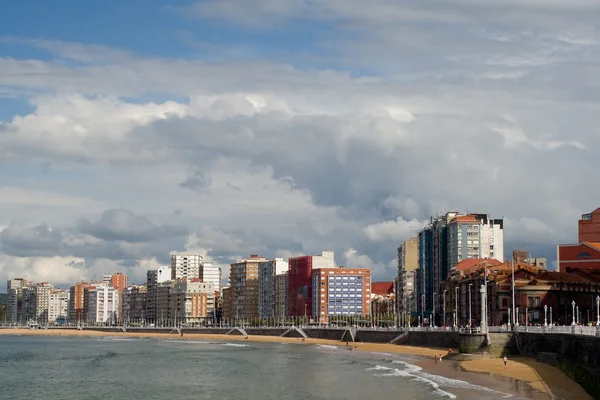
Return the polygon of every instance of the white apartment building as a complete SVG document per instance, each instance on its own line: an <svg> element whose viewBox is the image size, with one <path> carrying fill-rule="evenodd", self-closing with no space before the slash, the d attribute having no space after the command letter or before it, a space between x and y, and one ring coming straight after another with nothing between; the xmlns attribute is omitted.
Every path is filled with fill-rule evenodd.
<svg viewBox="0 0 600 400"><path fill-rule="evenodd" d="M212 264L214 262L204 261L200 269L200 278L203 282L213 284L214 290L220 293L221 289L221 284L222 274L221 269L219 266Z"/></svg>
<svg viewBox="0 0 600 400"><path fill-rule="evenodd" d="M258 299L259 305L259 318L273 318L276 314L276 276L287 272L289 268L288 263L281 258L276 258L272 260L267 260L259 263L258 267L259 293Z"/></svg>
<svg viewBox="0 0 600 400"><path fill-rule="evenodd" d="M48 322L57 322L57 320L61 320L65 321L68 317L68 309L70 297L70 291L68 290L57 289L51 291L49 295Z"/></svg>
<svg viewBox="0 0 600 400"><path fill-rule="evenodd" d="M187 279L199 278L200 276L201 267L203 263L203 257L199 255L185 254L177 254L171 256L171 279L178 279L189 278Z"/></svg>
<svg viewBox="0 0 600 400"><path fill-rule="evenodd" d="M279 318L284 317L288 315L287 299L288 295L288 271L287 271L280 274L275 275L275 317Z"/></svg>
<svg viewBox="0 0 600 400"><path fill-rule="evenodd" d="M103 285L92 286L92 285L87 288L88 303L87 322L110 323L117 323L119 320L119 308L120 306L119 291L111 286Z"/></svg>
<svg viewBox="0 0 600 400"><path fill-rule="evenodd" d="M448 225L448 263L450 268L454 269L457 264L465 259L474 258L489 258L504 262L504 252L503 219L490 219L488 214L469 214L456 216Z"/></svg>
<svg viewBox="0 0 600 400"><path fill-rule="evenodd" d="M33 315L31 319L36 321L40 324L46 324L49 320L49 316L50 294L53 289L52 285L46 282L35 284L34 304L33 309L35 310Z"/></svg>

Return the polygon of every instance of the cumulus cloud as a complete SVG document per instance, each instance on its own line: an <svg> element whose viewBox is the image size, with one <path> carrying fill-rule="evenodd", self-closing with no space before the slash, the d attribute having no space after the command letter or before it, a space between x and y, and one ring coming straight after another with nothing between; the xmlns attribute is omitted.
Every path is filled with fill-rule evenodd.
<svg viewBox="0 0 600 400"><path fill-rule="evenodd" d="M390 1L256 1L250 8L247 1L196 2L184 11L191 18L220 18L226 28L272 36L287 33L288 25L317 22L328 28L303 42L298 57L274 48L231 61L223 46L213 46L205 60L138 55L134 51L51 39L3 38L13 46L33 47L50 55L42 59L0 58L0 94L29 100L32 110L0 121L0 208L2 277L39 273L51 279L75 279L83 270L71 263L85 260L86 271L128 270L137 277L144 268L168 262L169 252L195 251L222 265L255 253L267 256L317 254L323 249L333 249L351 265L372 264L376 279L389 279L394 272L393 260L398 244L416 233L431 216L450 210L483 212L506 218L506 248L527 247L532 254L551 254L555 243L576 240L576 218L597 207L598 189L593 185L581 185L577 177L599 168L596 117L600 96L597 69L600 60L595 15L599 5L592 0L511 2L462 0L425 3Z"/></svg>

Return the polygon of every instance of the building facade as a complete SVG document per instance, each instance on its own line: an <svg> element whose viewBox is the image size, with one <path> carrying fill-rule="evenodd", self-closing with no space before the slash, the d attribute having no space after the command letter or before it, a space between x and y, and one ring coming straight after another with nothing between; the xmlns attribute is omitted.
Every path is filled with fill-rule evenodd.
<svg viewBox="0 0 600 400"><path fill-rule="evenodd" d="M24 298L24 291L27 287L31 286L31 282L21 278L7 280L7 295L6 322L9 324L23 324L27 323L27 316Z"/></svg>
<svg viewBox="0 0 600 400"><path fill-rule="evenodd" d="M63 324L67 322L68 318L68 309L70 294L71 293L67 290L56 289L51 291L49 295L48 322L53 323L58 323Z"/></svg>
<svg viewBox="0 0 600 400"><path fill-rule="evenodd" d="M232 300L231 295L232 291L231 287L226 287L222 289L222 317L228 324L235 318L235 314L232 311Z"/></svg>
<svg viewBox="0 0 600 400"><path fill-rule="evenodd" d="M119 322L119 310L120 306L119 291L111 286L101 284L96 286L91 285L87 287L87 323L102 323L115 324Z"/></svg>
<svg viewBox="0 0 600 400"><path fill-rule="evenodd" d="M200 278L202 263L203 265L203 258L201 255L185 254L177 254L171 256L171 280L187 278L190 279L196 278Z"/></svg>
<svg viewBox="0 0 600 400"><path fill-rule="evenodd" d="M162 282L171 281L171 266L164 266L154 270L147 271L146 282L146 307L145 318L155 324L159 317L157 313L158 305L158 287Z"/></svg>
<svg viewBox="0 0 600 400"><path fill-rule="evenodd" d="M204 261L200 269L200 275L199 277L203 282L212 284L215 291L220 292L222 284L221 283L222 276L221 269L218 265L216 265L212 262Z"/></svg>
<svg viewBox="0 0 600 400"><path fill-rule="evenodd" d="M288 298L288 272L286 272L279 274L275 276L275 317L280 318L286 317L288 312L288 308L287 304Z"/></svg>
<svg viewBox="0 0 600 400"><path fill-rule="evenodd" d="M583 243L568 245L557 245L557 271L564 272L570 269L596 269L600 270L600 243L590 242L581 242Z"/></svg>
<svg viewBox="0 0 600 400"><path fill-rule="evenodd" d="M147 286L132 286L124 289L121 295L121 312L122 320L126 323L137 321L142 321L146 320L147 298Z"/></svg>
<svg viewBox="0 0 600 400"><path fill-rule="evenodd" d="M395 280L396 290L396 307L398 315L409 312L409 305L412 299L414 305L415 273L419 267L419 237L414 237L400 244L397 250L398 262L397 266L398 268L397 276Z"/></svg>
<svg viewBox="0 0 600 400"><path fill-rule="evenodd" d="M87 318L87 311L85 308L85 291L90 284L86 282L78 282L70 287L69 304L69 323L76 324L81 322L85 322Z"/></svg>
<svg viewBox="0 0 600 400"><path fill-rule="evenodd" d="M230 292L232 312L239 318L246 319L259 317L259 281L258 279L259 263L268 261L268 259L257 255L252 255L247 259L240 260L230 265L230 280L231 290Z"/></svg>
<svg viewBox="0 0 600 400"><path fill-rule="evenodd" d="M600 208L598 208L592 212L587 214L583 214L581 218L578 223L578 231L579 243L586 242L600 242Z"/></svg>
<svg viewBox="0 0 600 400"><path fill-rule="evenodd" d="M288 316L295 317L311 315L311 311L313 308L311 299L312 295L312 269L336 268L333 251L324 251L318 256L306 256L294 257L289 259L288 288Z"/></svg>
<svg viewBox="0 0 600 400"><path fill-rule="evenodd" d="M486 214L469 214L467 215L458 215L449 222L448 229L448 254L449 270L453 270L460 261L470 258L489 258L498 260L504 263L504 250L503 219L492 219Z"/></svg>
<svg viewBox="0 0 600 400"><path fill-rule="evenodd" d="M288 271L288 263L281 258L275 258L275 259L262 262L259 263L258 270L259 294L259 318L273 318L276 313L276 284L275 280L276 276Z"/></svg>
<svg viewBox="0 0 600 400"><path fill-rule="evenodd" d="M170 308L169 316L174 319L176 324L196 325L205 323L214 318L215 308L215 292L213 284L204 282L199 278L181 279L175 282L171 291L169 300Z"/></svg>
<svg viewBox="0 0 600 400"><path fill-rule="evenodd" d="M312 304L311 315L314 320L323 323L328 323L332 317L362 317L371 314L371 282L370 269L366 268L340 268L323 268L313 269L311 278L312 282Z"/></svg>

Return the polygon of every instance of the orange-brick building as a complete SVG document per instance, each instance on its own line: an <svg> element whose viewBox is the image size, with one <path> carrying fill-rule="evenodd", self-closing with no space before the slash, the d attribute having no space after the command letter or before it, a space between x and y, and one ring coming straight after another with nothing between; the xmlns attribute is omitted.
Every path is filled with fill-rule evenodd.
<svg viewBox="0 0 600 400"><path fill-rule="evenodd" d="M600 208L598 208L590 213L582 215L582 217L578 223L578 235L580 243L585 242L600 242Z"/></svg>
<svg viewBox="0 0 600 400"><path fill-rule="evenodd" d="M578 244L574 244L558 245L557 250L557 271L561 272L565 272L568 270L583 269L600 270L600 242L583 242Z"/></svg>

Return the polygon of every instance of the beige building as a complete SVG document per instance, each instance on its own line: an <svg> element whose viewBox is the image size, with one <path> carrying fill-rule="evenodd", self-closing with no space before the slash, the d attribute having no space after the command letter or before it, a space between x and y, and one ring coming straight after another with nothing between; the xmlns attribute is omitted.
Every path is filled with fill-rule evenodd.
<svg viewBox="0 0 600 400"><path fill-rule="evenodd" d="M6 312L6 323L11 324L25 324L27 320L26 310L23 308L24 302L24 290L31 285L31 282L21 278L7 280L7 291L8 301Z"/></svg>
<svg viewBox="0 0 600 400"><path fill-rule="evenodd" d="M230 265L231 303L231 312L239 318L246 319L259 317L259 282L258 277L259 263L267 261L269 259L256 255L251 255L250 258L242 260Z"/></svg>
<svg viewBox="0 0 600 400"><path fill-rule="evenodd" d="M174 319L177 324L198 324L206 322L210 319L214 318L215 306L215 292L213 283L207 283L198 278L192 279L183 279L175 281L172 288L170 296L170 317Z"/></svg>
<svg viewBox="0 0 600 400"><path fill-rule="evenodd" d="M288 286L288 273L287 271L281 274L277 274L275 277L275 317L279 318L286 317L288 314L287 306Z"/></svg>
<svg viewBox="0 0 600 400"><path fill-rule="evenodd" d="M419 246L418 237L413 237L408 240L403 242L397 250L398 258L398 276L396 280L396 301L398 314L405 312L409 312L416 311L416 305L415 301L416 279L415 272L419 266Z"/></svg>

